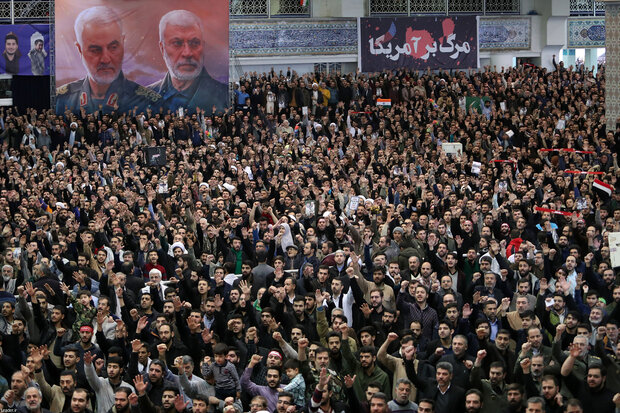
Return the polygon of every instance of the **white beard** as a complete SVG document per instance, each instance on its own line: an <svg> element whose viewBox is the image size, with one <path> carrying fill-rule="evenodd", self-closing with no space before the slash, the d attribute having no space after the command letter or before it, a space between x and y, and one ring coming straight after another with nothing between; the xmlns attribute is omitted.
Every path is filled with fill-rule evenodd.
<svg viewBox="0 0 620 413"><path fill-rule="evenodd" d="M189 62L186 61L185 63L191 63L196 65L195 69L189 73L180 71L176 68L176 64L172 61L164 50L163 56L164 60L169 71L172 76L177 79L183 81L189 81L193 80L198 77L202 69L203 63L202 61L198 62L193 59Z"/></svg>
<svg viewBox="0 0 620 413"><path fill-rule="evenodd" d="M115 81L118 77L120 73L120 69L111 74L107 74L101 75L96 72L91 72L90 68L85 64L84 66L86 67L88 74L88 76L92 79L97 83L103 85L108 85Z"/></svg>

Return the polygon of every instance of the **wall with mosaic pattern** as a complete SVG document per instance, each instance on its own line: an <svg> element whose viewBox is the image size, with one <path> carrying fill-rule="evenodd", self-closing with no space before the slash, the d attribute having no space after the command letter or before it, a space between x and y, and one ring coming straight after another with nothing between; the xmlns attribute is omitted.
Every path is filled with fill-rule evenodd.
<svg viewBox="0 0 620 413"><path fill-rule="evenodd" d="M357 20L352 19L340 21L322 21L302 22L296 21L256 22L248 23L231 21L229 29L230 40L229 41L231 53L238 57L265 56L321 55L340 54L357 54L358 33L357 32Z"/></svg>
<svg viewBox="0 0 620 413"><path fill-rule="evenodd" d="M481 17L479 20L479 47L480 51L488 50L527 49L531 48L531 17L503 17L499 18L491 17Z"/></svg>
<svg viewBox="0 0 620 413"><path fill-rule="evenodd" d="M578 18L568 18L567 37L567 48L600 48L605 47L606 29L606 24L605 17L582 17Z"/></svg>
<svg viewBox="0 0 620 413"><path fill-rule="evenodd" d="M607 121L607 130L615 130L616 119L620 116L620 3L606 3L605 17L606 35L605 39L606 57L606 62L605 73L606 77L605 98L605 113Z"/></svg>

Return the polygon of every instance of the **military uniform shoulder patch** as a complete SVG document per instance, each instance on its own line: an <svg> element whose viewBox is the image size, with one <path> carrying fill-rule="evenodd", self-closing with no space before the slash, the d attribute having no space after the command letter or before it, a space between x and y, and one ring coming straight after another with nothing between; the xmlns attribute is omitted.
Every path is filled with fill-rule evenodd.
<svg viewBox="0 0 620 413"><path fill-rule="evenodd" d="M138 85L135 92L137 95L145 97L153 102L155 102L159 101L162 97L161 95L154 91L141 85Z"/></svg>
<svg viewBox="0 0 620 413"><path fill-rule="evenodd" d="M57 87L56 94L59 95L63 95L67 93L69 89L68 85L66 84L62 86L58 88Z"/></svg>
<svg viewBox="0 0 620 413"><path fill-rule="evenodd" d="M82 79L63 85L57 89L57 95L73 94L81 91L84 84L84 79Z"/></svg>

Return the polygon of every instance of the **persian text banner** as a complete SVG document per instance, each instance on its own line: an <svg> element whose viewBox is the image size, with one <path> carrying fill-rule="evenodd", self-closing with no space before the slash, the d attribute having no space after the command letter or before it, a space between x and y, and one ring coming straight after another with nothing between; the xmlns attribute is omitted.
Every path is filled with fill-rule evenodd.
<svg viewBox="0 0 620 413"><path fill-rule="evenodd" d="M476 16L451 16L449 17L407 17L385 18L360 18L360 51L361 71L366 72L373 72L388 69L408 68L415 70L436 69L440 68L449 69L457 68L462 69L478 67L478 41Z"/></svg>

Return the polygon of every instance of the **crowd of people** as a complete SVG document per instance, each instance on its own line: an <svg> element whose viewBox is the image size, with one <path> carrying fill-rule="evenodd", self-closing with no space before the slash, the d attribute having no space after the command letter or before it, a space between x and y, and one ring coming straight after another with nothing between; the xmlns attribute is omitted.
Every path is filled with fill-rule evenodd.
<svg viewBox="0 0 620 413"><path fill-rule="evenodd" d="M542 413L613 412L620 403L619 319L620 283L613 263L620 223L617 156L620 127L607 131L604 107L604 66L595 71L558 66L553 70L521 64L510 68L487 67L476 71L299 74L292 72L246 73L234 86L234 105L224 113L208 108L190 108L187 112L63 113L0 109L0 216L2 275L0 282L0 392L3 411L88 413L171 412L370 413ZM162 149L167 162L154 162L150 148ZM377 98L389 99L390 105L377 106Z"/></svg>

